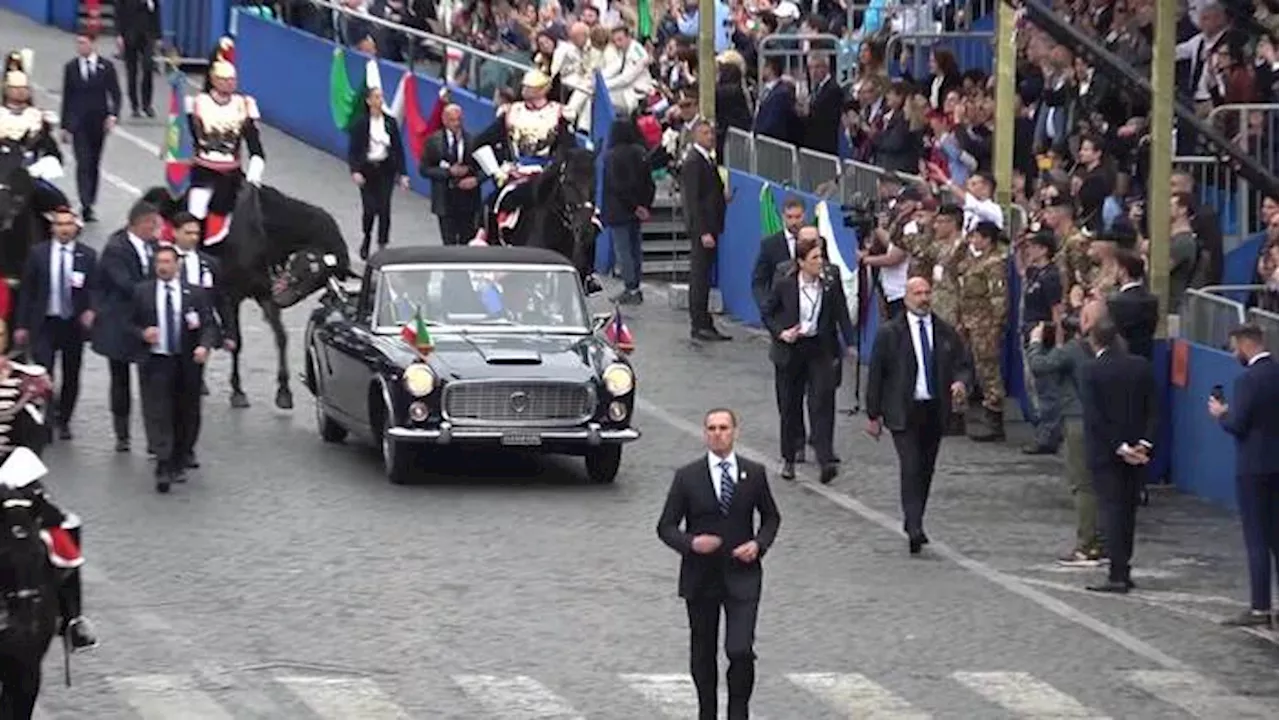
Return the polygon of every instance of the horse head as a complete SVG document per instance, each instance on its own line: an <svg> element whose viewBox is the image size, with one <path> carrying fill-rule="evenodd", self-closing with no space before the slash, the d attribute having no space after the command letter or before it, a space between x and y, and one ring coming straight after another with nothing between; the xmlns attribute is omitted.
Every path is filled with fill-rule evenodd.
<svg viewBox="0 0 1280 720"><path fill-rule="evenodd" d="M0 232L8 232L22 215L28 211L34 197L35 189L34 181L24 167L24 149L19 143L7 140L0 140Z"/></svg>
<svg viewBox="0 0 1280 720"><path fill-rule="evenodd" d="M349 251L341 230L333 216L322 208L288 196L271 187L263 186L258 192L259 207L256 217L260 224L267 270L271 276L271 294L274 303L281 307L291 307L323 288L331 277L344 279L352 274ZM241 217L238 206L232 225Z"/></svg>

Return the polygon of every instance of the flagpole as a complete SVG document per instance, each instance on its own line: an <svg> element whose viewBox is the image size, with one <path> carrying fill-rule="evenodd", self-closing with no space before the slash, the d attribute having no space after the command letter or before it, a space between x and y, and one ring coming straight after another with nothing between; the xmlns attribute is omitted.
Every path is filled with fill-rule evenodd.
<svg viewBox="0 0 1280 720"><path fill-rule="evenodd" d="M715 122L715 96L716 74L715 52L717 31L724 31L716 27L716 0L699 0L698 7L699 18L698 41L698 75L697 80L699 100L699 114L710 122Z"/></svg>

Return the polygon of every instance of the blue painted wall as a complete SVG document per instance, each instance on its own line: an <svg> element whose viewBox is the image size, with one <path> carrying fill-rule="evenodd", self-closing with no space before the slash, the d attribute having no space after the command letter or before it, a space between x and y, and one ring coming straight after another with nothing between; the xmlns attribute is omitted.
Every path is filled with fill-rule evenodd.
<svg viewBox="0 0 1280 720"><path fill-rule="evenodd" d="M23 15L42 24L48 24L50 20L50 0L0 0L0 7Z"/></svg>

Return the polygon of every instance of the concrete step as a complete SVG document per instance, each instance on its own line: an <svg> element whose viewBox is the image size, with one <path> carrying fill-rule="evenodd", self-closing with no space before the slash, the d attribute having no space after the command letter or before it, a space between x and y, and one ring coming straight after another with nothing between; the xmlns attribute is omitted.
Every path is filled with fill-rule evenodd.
<svg viewBox="0 0 1280 720"><path fill-rule="evenodd" d="M686 256L690 253L689 241L682 239L674 239L663 236L651 236L643 238L642 249L646 257L650 255Z"/></svg>

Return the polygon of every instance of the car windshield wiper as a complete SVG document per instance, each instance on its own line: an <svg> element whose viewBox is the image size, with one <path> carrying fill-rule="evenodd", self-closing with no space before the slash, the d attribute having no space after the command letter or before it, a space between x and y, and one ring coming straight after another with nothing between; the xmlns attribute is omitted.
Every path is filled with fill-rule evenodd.
<svg viewBox="0 0 1280 720"><path fill-rule="evenodd" d="M475 322L478 325L489 325L512 326L516 324L508 318L497 318L489 318Z"/></svg>

